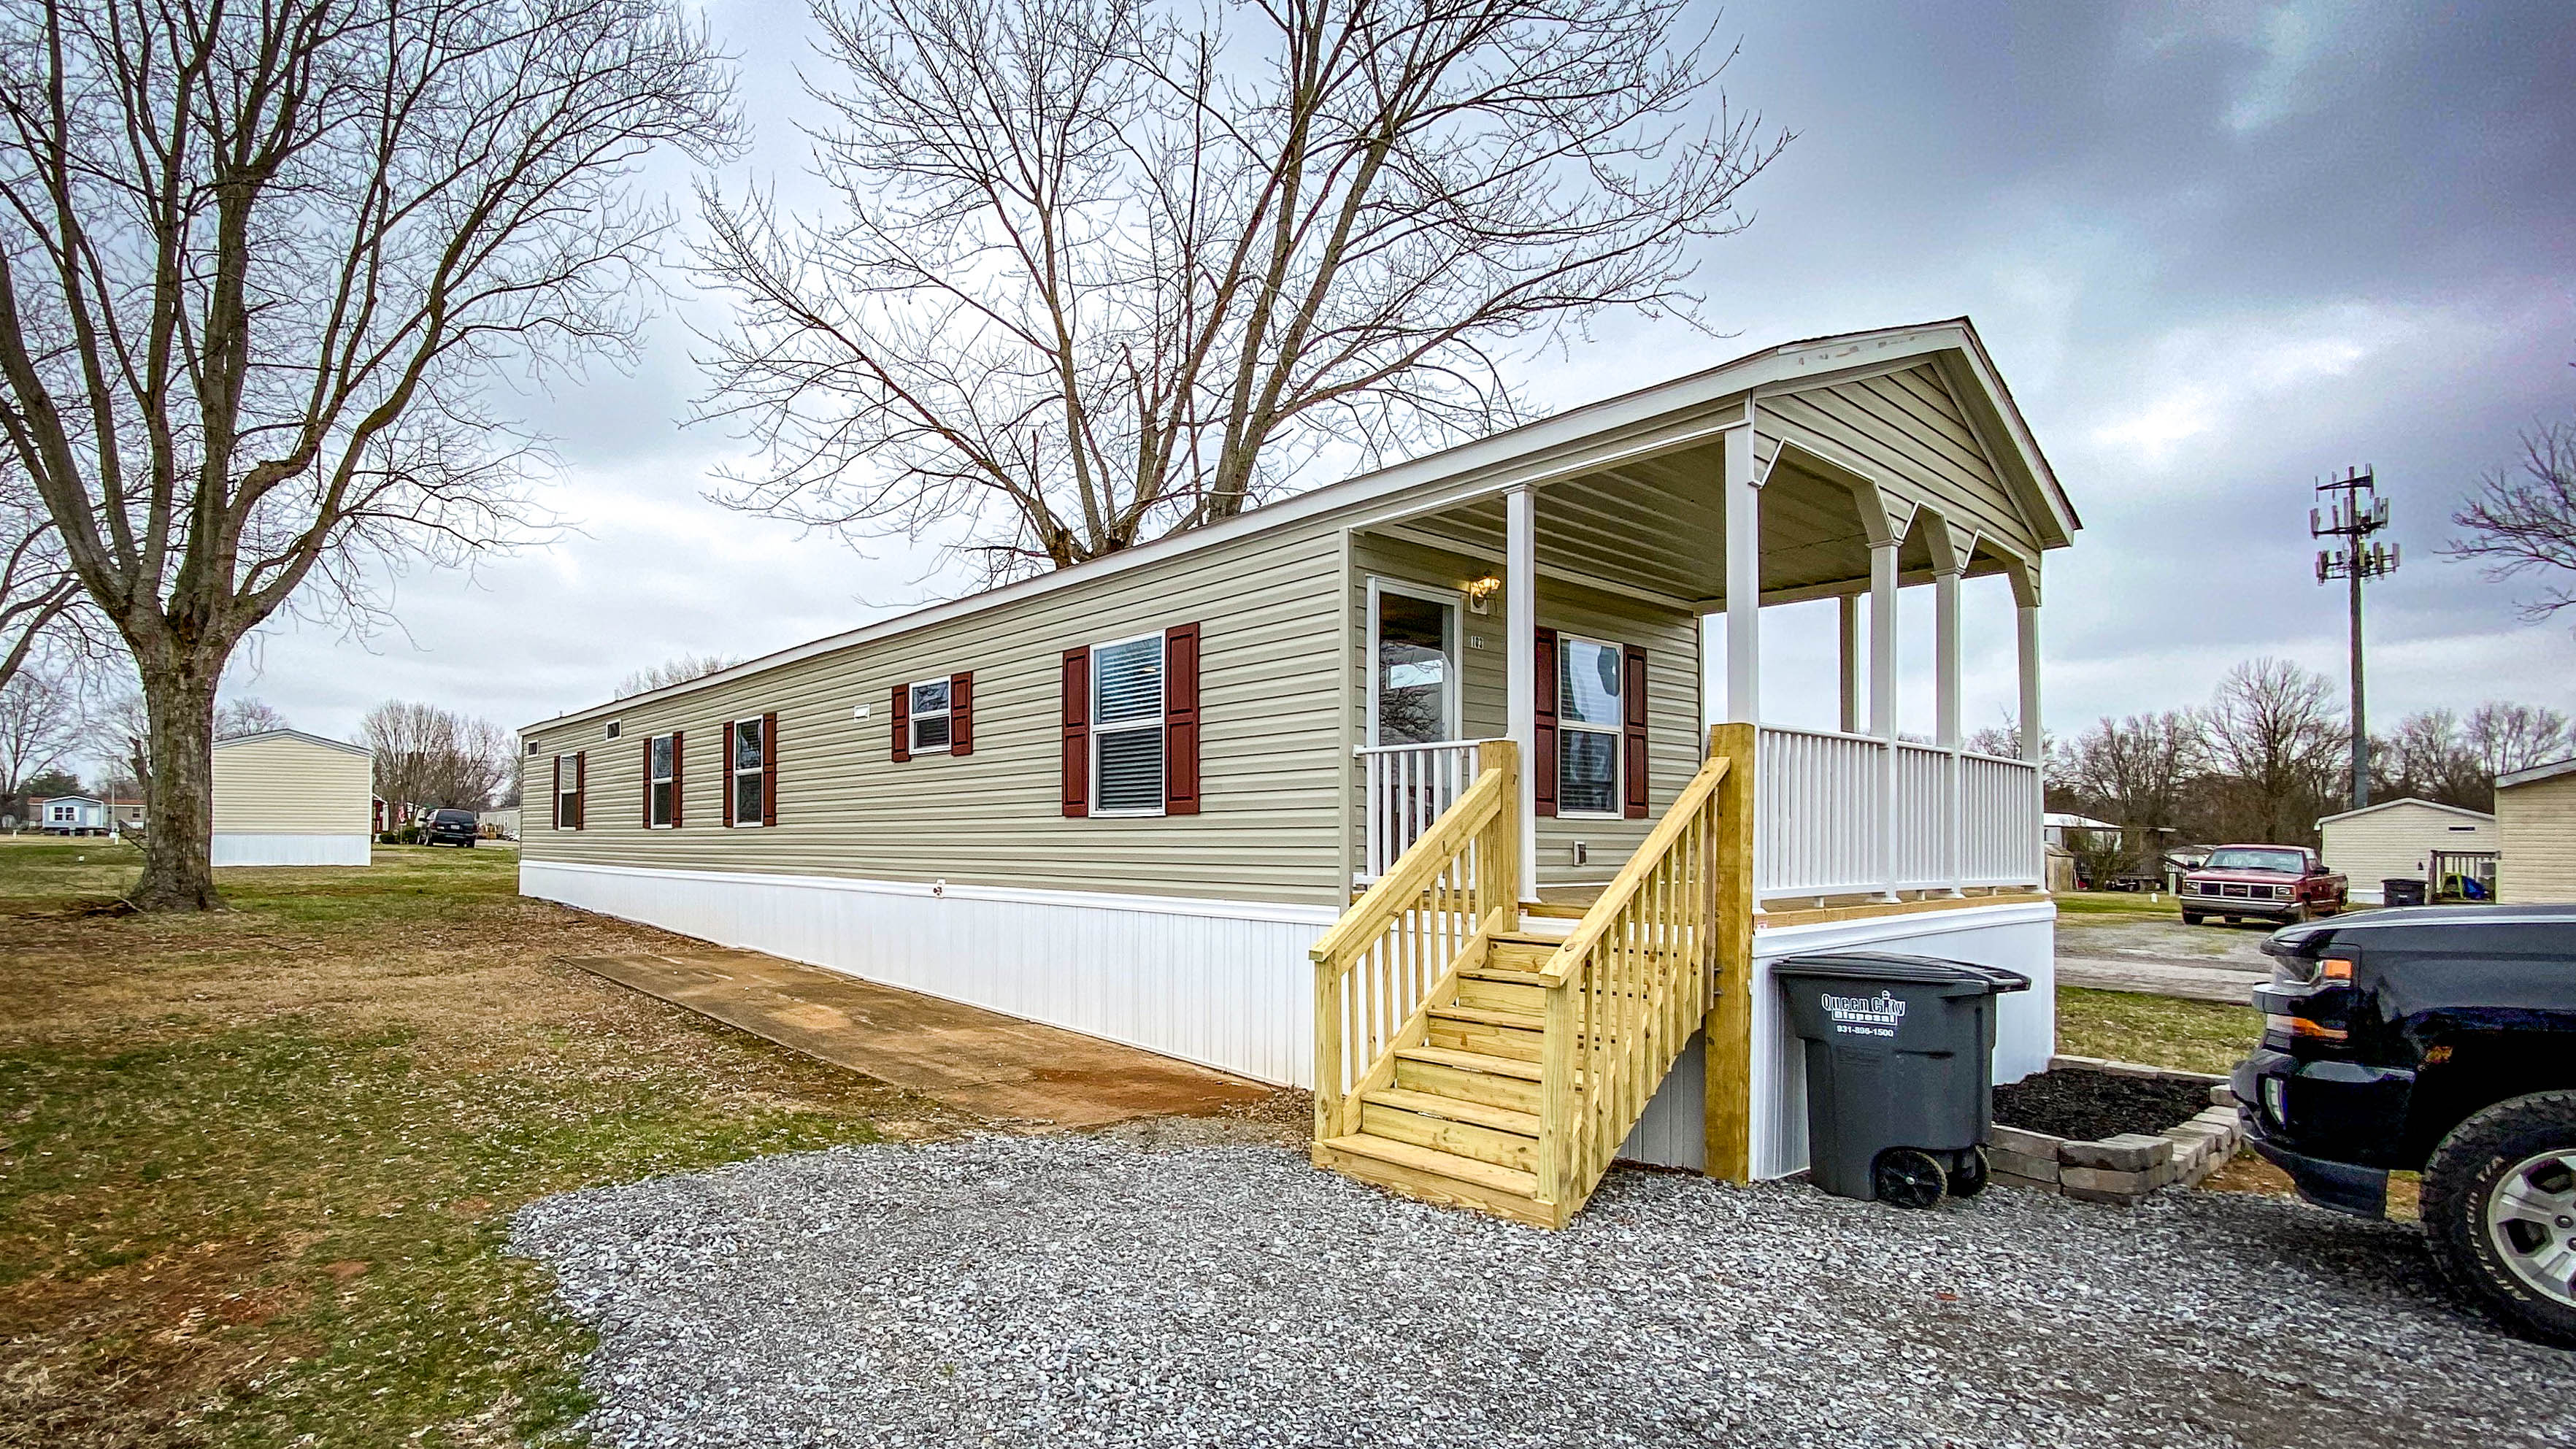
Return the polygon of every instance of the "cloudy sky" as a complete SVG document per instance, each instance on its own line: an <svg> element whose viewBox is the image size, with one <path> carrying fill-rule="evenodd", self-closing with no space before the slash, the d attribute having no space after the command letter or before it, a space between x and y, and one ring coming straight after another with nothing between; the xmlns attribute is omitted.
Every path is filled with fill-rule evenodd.
<svg viewBox="0 0 2576 1449"><path fill-rule="evenodd" d="M1743 43L1725 90L1798 138L1751 192L1752 230L1708 245L1697 281L1725 338L1613 320L1573 354L1534 360L1524 375L1543 401L1571 406L1796 337L1967 314L1974 318L2087 524L2074 549L2052 557L2046 628L2048 725L2070 733L2097 717L2199 702L2238 660L2281 654L2342 677L2342 593L2313 584L2305 522L2314 478L2346 464L2375 464L2407 563L2372 593L2372 718L2507 697L2576 710L2576 620L2520 624L2513 593L2436 554L2449 510L2480 472L2512 460L2518 430L2576 407L2576 5L1883 4L1780 0L1730 5L1718 23ZM739 445L717 427L681 427L700 388L686 323L722 317L680 277L642 368L525 403L565 466L549 500L579 531L466 574L414 574L397 585L401 630L362 641L291 623L270 631L235 671L232 692L265 698L299 726L339 736L387 697L434 700L515 726L605 698L628 671L681 653L755 654L881 617L957 587L900 543L868 549L722 510L701 495ZM742 62L757 150L727 178L792 177L802 163L793 67L809 61L803 5L718 0L709 21ZM1768 712L1790 722L1830 722L1831 605L1778 611L1766 634ZM1993 723L2012 697L2011 627L2000 581L1970 587L1968 719ZM1905 723L1928 726L1929 600L1907 592Z"/></svg>

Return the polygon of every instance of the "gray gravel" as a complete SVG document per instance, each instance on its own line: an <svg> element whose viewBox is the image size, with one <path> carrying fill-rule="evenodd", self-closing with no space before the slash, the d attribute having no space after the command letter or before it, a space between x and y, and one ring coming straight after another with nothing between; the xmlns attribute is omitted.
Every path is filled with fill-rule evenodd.
<svg viewBox="0 0 2576 1449"><path fill-rule="evenodd" d="M1793 1184L1737 1188L1679 1175L1616 1172L1572 1229L1553 1235L1394 1199L1258 1145L1153 1152L1108 1139L1051 1137L844 1149L546 1199L519 1214L513 1245L557 1269L566 1302L601 1334L587 1377L602 1400L590 1426L603 1445L1164 1444L2295 1445L2576 1444L2576 1355L2521 1344L2463 1311L2439 1284L2414 1232L2256 1197L2185 1192L2127 1211L1998 1189L1976 1203L1912 1214L1829 1198Z"/></svg>

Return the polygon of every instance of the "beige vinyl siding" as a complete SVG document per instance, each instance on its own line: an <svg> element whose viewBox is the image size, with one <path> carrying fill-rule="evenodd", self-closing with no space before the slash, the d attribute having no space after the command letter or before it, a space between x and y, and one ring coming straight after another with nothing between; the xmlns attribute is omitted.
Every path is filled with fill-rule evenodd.
<svg viewBox="0 0 2576 1449"><path fill-rule="evenodd" d="M2576 903L2576 774L2565 774L2496 791L2499 849L2499 900L2508 903Z"/></svg>
<svg viewBox="0 0 2576 1449"><path fill-rule="evenodd" d="M1537 825L1539 880L1542 887L1606 883L1650 832L1656 818L1698 767L1705 747L1701 722L1700 625L1694 616L1561 580L1541 578L1536 623L1557 632L1646 649L1648 678L1649 815L1646 819L1542 818ZM1350 657L1353 662L1352 740L1367 740L1368 584L1371 577L1452 590L1492 570L1477 559L1396 539L1361 533L1355 537L1350 602ZM1470 739L1505 735L1507 656L1503 649L1506 606L1498 594L1491 614L1460 613L1462 734ZM1364 799L1355 783L1350 827L1355 851L1364 827ZM1591 858L1583 868L1571 865L1571 844L1583 840Z"/></svg>
<svg viewBox="0 0 2576 1449"><path fill-rule="evenodd" d="M371 830L371 761L367 755L281 734L216 743L212 757L213 806L211 831L218 834L369 834Z"/></svg>
<svg viewBox="0 0 2576 1449"><path fill-rule="evenodd" d="M1870 475L1900 482L1903 495L1932 504L1956 525L2035 557L2040 545L1946 385L1929 365L1808 391L1764 397L1760 405L1760 431L1809 447L1830 460L1850 460ZM1767 454L1776 444L1757 448Z"/></svg>
<svg viewBox="0 0 2576 1449"><path fill-rule="evenodd" d="M2387 878L2425 879L2433 850L2497 851L2497 830L2493 821L2415 801L2401 800L2368 812L2324 823L2322 853L2328 868L2348 876L2351 889L2375 894Z"/></svg>
<svg viewBox="0 0 2576 1449"><path fill-rule="evenodd" d="M1339 874L1340 664L1335 651L1339 534L1331 524L1316 523L1190 552L880 640L864 642L577 722L528 729L532 771L545 775L552 755L588 752L585 830L561 830L536 819L523 831L527 859L1283 902L1332 903ZM1201 624L1201 815L1169 818L1063 818L1060 793L1060 659L1065 650L1189 623ZM974 673L974 750L963 759L938 752L892 762L890 700L894 686L963 671ZM765 712L778 714L777 827L724 827L724 722ZM676 729L683 732L683 826L645 829L641 793L645 741ZM530 796L542 794L551 778L531 778Z"/></svg>

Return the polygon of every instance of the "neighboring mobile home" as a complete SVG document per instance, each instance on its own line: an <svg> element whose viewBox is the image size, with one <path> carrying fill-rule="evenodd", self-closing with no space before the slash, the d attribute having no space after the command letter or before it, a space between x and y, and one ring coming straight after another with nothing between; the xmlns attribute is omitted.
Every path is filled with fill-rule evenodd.
<svg viewBox="0 0 2576 1449"><path fill-rule="evenodd" d="M2380 803L2317 820L2326 867L2347 877L2350 900L2357 904L2383 904L2387 879L2426 881L2431 895L2448 898L2470 893L2457 887L2470 880L2479 883L2470 890L2493 890L2498 844L2496 817L2490 814L2409 797Z"/></svg>
<svg viewBox="0 0 2576 1449"><path fill-rule="evenodd" d="M31 815L43 833L69 835L98 835L110 832L109 808L106 802L95 797L75 796L61 796L30 800Z"/></svg>
<svg viewBox="0 0 2576 1449"><path fill-rule="evenodd" d="M1233 520L527 727L523 892L1065 1026L1318 1093L1318 1161L1420 1193L1550 1222L1577 1208L1611 1152L1738 1176L1786 1174L1804 1162L1801 1050L1779 1021L1767 964L1794 952L1874 946L1974 959L2027 972L2037 989L2005 1000L1997 1073L2008 1081L2043 1067L2054 1043L2051 944L2037 773L2039 563L2078 523L1971 327L1963 320L1796 343L1280 502ZM2014 596L2024 757L1981 757L1960 747L1961 581L1993 576ZM1760 725L1760 605L1839 599L1840 730ZM1635 1052L1635 1060L1495 1066L1490 1093L1521 1107L1441 1107L1436 1075L1475 1095L1475 1041L1545 1057L1530 1015L1571 981L1593 1011L1651 1001L1656 1022L1577 1028L1590 1051ZM1897 739L1896 617L1905 584L1929 585L1935 611L1936 743ZM1703 719L1702 620L1725 616L1720 726ZM1661 983L1605 996L1611 940Z"/></svg>
<svg viewBox="0 0 2576 1449"><path fill-rule="evenodd" d="M2499 900L2516 904L2576 902L2576 757L2499 776L2496 781Z"/></svg>
<svg viewBox="0 0 2576 1449"><path fill-rule="evenodd" d="M371 863L372 753L365 747L288 729L275 729L216 741L212 759L213 794L212 863L217 866L364 865Z"/></svg>

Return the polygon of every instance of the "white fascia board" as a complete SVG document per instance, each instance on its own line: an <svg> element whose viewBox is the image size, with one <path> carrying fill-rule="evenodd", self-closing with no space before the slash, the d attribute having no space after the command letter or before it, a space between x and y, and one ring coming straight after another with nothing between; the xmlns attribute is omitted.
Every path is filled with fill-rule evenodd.
<svg viewBox="0 0 2576 1449"><path fill-rule="evenodd" d="M2317 819L2315 825L2319 828L2331 823L2347 820L2403 806L2410 805L2460 816L2490 824L2494 823L2496 817L2489 813L2421 799L2416 797L2402 797ZM2576 762L2570 762L2571 767L2576 767Z"/></svg>
<svg viewBox="0 0 2576 1449"><path fill-rule="evenodd" d="M288 738L371 759L373 751L367 746L336 740L289 728L278 728L224 738L214 742L213 749L220 750L246 744L281 738Z"/></svg>
<svg viewBox="0 0 2576 1449"><path fill-rule="evenodd" d="M2497 776L2495 787L2500 789L2538 782L2576 772L2576 756Z"/></svg>
<svg viewBox="0 0 2576 1449"><path fill-rule="evenodd" d="M858 645L879 642L1269 531L1335 518L1348 528L1393 521L1524 485L1535 486L1696 444L1742 424L1743 399L1765 389L1800 390L1828 384L1854 369L1876 369L1895 359L1976 349L1973 331L1962 319L1799 341L1757 352L1688 376L1584 406L1273 503L1247 513L1077 565L765 655L694 680L610 701L523 726L520 735L606 718L617 711L677 697Z"/></svg>

